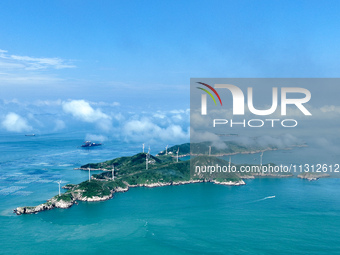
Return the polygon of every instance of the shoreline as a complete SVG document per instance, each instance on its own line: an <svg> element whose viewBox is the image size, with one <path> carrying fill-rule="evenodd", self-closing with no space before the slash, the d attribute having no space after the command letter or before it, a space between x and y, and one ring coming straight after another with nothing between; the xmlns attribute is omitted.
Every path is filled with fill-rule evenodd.
<svg viewBox="0 0 340 255"><path fill-rule="evenodd" d="M18 207L12 211L17 215L28 214L35 214L42 211L51 210L55 208L67 209L78 203L78 201L89 202L96 202L105 201L114 198L114 193L123 193L128 191L132 188L141 187L152 188L168 186L175 186L191 184L200 183L210 183L218 185L231 186L241 186L246 185L245 179L268 178L290 178L295 177L301 179L305 179L309 181L315 181L321 178L326 178L330 176L326 174L316 177L309 178L305 176L283 175L271 175L265 174L267 175L245 176L237 181L222 181L203 179L197 179L193 180L172 182L161 182L138 184L132 185L125 182L126 187L121 187L119 186L110 191L110 195L88 197L78 193L69 201L62 200L58 200L58 195L48 200L44 203L36 206L30 206ZM66 185L62 188L67 189L72 189ZM93 179L93 180L100 181L100 180Z"/></svg>
<svg viewBox="0 0 340 255"><path fill-rule="evenodd" d="M309 181L316 181L320 179L321 178L326 178L330 177L330 175L326 173L315 173L309 172L311 173L304 173L297 175L297 178L304 179L305 179Z"/></svg>
<svg viewBox="0 0 340 255"><path fill-rule="evenodd" d="M55 208L67 209L71 207L79 201L88 202L94 202L105 201L113 198L115 193L123 193L129 191L130 188L141 187L153 188L158 187L169 186L173 186L184 185L189 184L210 182L214 184L221 185L232 186L236 186L247 185L243 180L237 181L232 181L220 182L215 180L209 181L211 180L190 180L188 181L168 182L166 183L158 182L150 184L143 184L131 185L127 183L125 188L121 187L118 187L112 190L110 195L102 196L84 197L81 195L73 197L70 201L58 200L58 197L56 196L50 199L45 203L35 206L30 206L18 207L12 211L17 215L28 214L35 214L42 211L51 210Z"/></svg>
<svg viewBox="0 0 340 255"><path fill-rule="evenodd" d="M112 180L107 177L108 173L103 173L91 176L91 181L84 181L78 184L66 184L63 188L69 190L64 193L50 198L46 202L36 206L31 206L17 207L14 211L17 215L26 214L34 214L39 212L56 208L68 208L80 201L94 202L107 200L113 198L115 192L127 192L130 188L139 187L145 187L150 188L166 186L173 186L197 183L210 182L217 185L234 186L239 186L246 185L244 180L258 178L286 178L293 177L293 175L286 175L275 173L263 173L248 175L243 175L239 173L236 178L221 178L215 177L214 179L201 176L201 179L190 179L193 177L184 176L179 180L174 181L165 174L155 175L154 172L149 173L144 171L145 153L139 153L133 156L119 158L120 162L124 167L119 169L119 171L124 171L122 177ZM168 167L173 165L175 173L182 175L181 171L186 172L188 163L185 161L178 165L177 163L167 159L163 161L151 156L154 160L161 168ZM260 150L253 150L220 154L210 156L217 157L240 154L254 154L268 151L279 150L276 148L268 148ZM91 171L108 171L107 166L105 168L103 163L96 163L91 167ZM202 156L204 163L207 159L206 155L189 153L181 155L178 157L195 156ZM77 170L90 170L84 166L73 169ZM142 175L142 181L135 181ZM133 172L128 168L133 167ZM110 166L114 163L110 162ZM113 159L113 161L118 159Z"/></svg>
<svg viewBox="0 0 340 255"><path fill-rule="evenodd" d="M285 150L293 150L294 147L299 148L308 147L308 145L304 144L300 144L302 145L293 145L292 147L282 148L268 148L260 150L245 151L239 152L226 153L220 154L212 154L209 156L219 157L236 155L241 154L255 154L268 151ZM186 154L183 154L178 156L179 158L189 156L207 156L207 154L199 154L190 153ZM175 157L174 155L173 157Z"/></svg>

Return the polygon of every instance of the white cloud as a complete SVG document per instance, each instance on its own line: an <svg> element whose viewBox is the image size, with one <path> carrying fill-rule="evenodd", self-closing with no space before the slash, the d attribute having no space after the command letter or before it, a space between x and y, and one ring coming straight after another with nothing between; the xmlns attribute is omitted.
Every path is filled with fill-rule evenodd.
<svg viewBox="0 0 340 255"><path fill-rule="evenodd" d="M284 148L288 148L295 145L300 145L303 143L302 140L301 140L296 137L292 135L287 133L278 137L275 137L267 135L262 136L257 139L256 138L256 143L262 147L277 147L281 149Z"/></svg>
<svg viewBox="0 0 340 255"><path fill-rule="evenodd" d="M3 50L0 50L0 66L5 69L17 69L34 70L38 70L51 68L56 69L72 68L76 67L75 65L68 63L69 61L64 60L60 58L55 58L57 57L51 58L41 57L39 58L26 56L12 55L7 54L7 51Z"/></svg>
<svg viewBox="0 0 340 255"><path fill-rule="evenodd" d="M190 130L190 141L196 143L203 142L207 142L207 141L211 142L212 146L218 149L223 149L227 148L226 144L222 141L220 137L215 134L211 132L205 131L195 131L192 127Z"/></svg>
<svg viewBox="0 0 340 255"><path fill-rule="evenodd" d="M111 119L101 119L97 124L96 122L96 126L103 131L108 132L112 131L113 128L112 124Z"/></svg>
<svg viewBox="0 0 340 255"><path fill-rule="evenodd" d="M14 99L8 100L5 99L3 100L4 104L21 104L21 102L19 102L19 100L15 98Z"/></svg>
<svg viewBox="0 0 340 255"><path fill-rule="evenodd" d="M0 87L1 85L12 84L35 84L33 85L42 84L49 84L63 81L63 79L52 76L42 74L26 73L27 72L12 71L12 73L1 73L0 76Z"/></svg>
<svg viewBox="0 0 340 255"><path fill-rule="evenodd" d="M185 110L181 109L180 110L176 109L178 110L171 110L170 113L175 114L179 114L188 113L189 109Z"/></svg>
<svg viewBox="0 0 340 255"><path fill-rule="evenodd" d="M12 112L8 114L7 114L5 118L2 122L2 126L8 131L15 132L19 132L28 131L32 130L32 127L28 125L26 120L18 114Z"/></svg>
<svg viewBox="0 0 340 255"><path fill-rule="evenodd" d="M334 153L339 154L340 152L340 148L336 141L335 142L333 138L318 137L316 138L315 138L313 142L317 147L319 149L323 151L326 151L330 153Z"/></svg>
<svg viewBox="0 0 340 255"><path fill-rule="evenodd" d="M73 101L64 102L62 103L62 107L65 113L69 113L77 119L86 122L91 123L95 123L97 127L103 131L108 132L112 130L112 124L111 120L112 118L108 115L104 113L99 109L95 109L91 107L90 103L84 100L71 100Z"/></svg>
<svg viewBox="0 0 340 255"><path fill-rule="evenodd" d="M55 126L54 131L56 131L54 132L59 131L65 128L66 126L64 121L59 119L58 119L56 120L55 121Z"/></svg>
<svg viewBox="0 0 340 255"><path fill-rule="evenodd" d="M107 139L107 137L102 135L88 134L86 134L85 140L89 141L102 142L106 141Z"/></svg>
<svg viewBox="0 0 340 255"><path fill-rule="evenodd" d="M322 107L321 106L320 111L323 113L333 113L340 114L340 106L330 105L326 105Z"/></svg>
<svg viewBox="0 0 340 255"><path fill-rule="evenodd" d="M7 51L0 49L0 70L3 70L0 74L0 86L4 85L4 86L12 84L28 84L32 85L45 84L49 84L64 81L64 79L59 78L49 72L50 70L70 68L75 68L76 66L72 64L70 60L65 60L60 58L54 57L49 58L45 57L37 57L14 55L8 54ZM46 71L44 73L41 71Z"/></svg>
<svg viewBox="0 0 340 255"><path fill-rule="evenodd" d="M167 116L165 115L160 113L156 113L152 116L155 118L158 118L163 119Z"/></svg>
<svg viewBox="0 0 340 255"><path fill-rule="evenodd" d="M83 121L86 122L92 123L96 122L100 120L111 119L109 116L104 113L99 109L93 109L90 105L89 103L84 100L74 100L67 102L63 102L62 105L64 112L67 113L71 114L78 119Z"/></svg>
<svg viewBox="0 0 340 255"><path fill-rule="evenodd" d="M144 118L140 120L131 120L126 122L123 126L122 132L127 140L140 141L171 141L173 142L178 141L187 142L189 139L189 131L184 131L180 125L171 124L166 127L162 127L152 122L149 118Z"/></svg>
<svg viewBox="0 0 340 255"><path fill-rule="evenodd" d="M17 63L13 63L5 61L0 61L0 67L2 70L7 69L24 69L25 67L25 65Z"/></svg>
<svg viewBox="0 0 340 255"><path fill-rule="evenodd" d="M189 138L189 131L187 130L188 131L183 130L181 126L172 124L166 128L161 129L161 133L159 135L162 140L166 141L170 141L173 139L177 140L181 140L183 142L188 140Z"/></svg>
<svg viewBox="0 0 340 255"><path fill-rule="evenodd" d="M121 113L115 113L113 117L113 118L119 122L121 122L125 120L125 116Z"/></svg>
<svg viewBox="0 0 340 255"><path fill-rule="evenodd" d="M40 106L60 106L62 104L62 100L60 99L56 99L58 100L38 100L34 102L33 101L33 105Z"/></svg>
<svg viewBox="0 0 340 255"><path fill-rule="evenodd" d="M92 102L88 102L92 105L102 106L106 106L113 107L120 106L120 103L118 102L105 102L99 101L101 102L96 102L90 101Z"/></svg>
<svg viewBox="0 0 340 255"><path fill-rule="evenodd" d="M175 114L177 115L172 116L173 120L177 121L182 120L182 116L179 114Z"/></svg>

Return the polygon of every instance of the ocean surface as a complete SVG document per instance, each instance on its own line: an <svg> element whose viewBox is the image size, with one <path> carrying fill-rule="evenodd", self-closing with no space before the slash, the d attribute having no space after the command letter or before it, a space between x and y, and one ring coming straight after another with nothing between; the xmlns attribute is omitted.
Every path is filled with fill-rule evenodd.
<svg viewBox="0 0 340 255"><path fill-rule="evenodd" d="M141 151L142 147L138 144L119 142L109 138L100 148L84 149L79 147L84 140L85 134L79 132L58 134L49 134L26 137L22 135L0 135L0 254L177 254L340 254L340 179L330 178L312 182L295 178L283 179L264 179L246 180L246 185L238 187L223 186L206 183L150 188L132 188L128 192L116 194L113 199L102 202L82 202L68 209L56 209L32 215L15 216L13 209L19 206L40 204L58 193L58 180L68 183L78 183L88 178L88 172L73 169L85 163L102 161L122 156L129 156ZM323 154L310 148L294 148L293 150L264 152L263 163L318 163L321 158L329 163L339 163L337 155ZM259 160L259 154L232 156L232 163L252 163ZM160 145L150 148L153 155L164 148Z"/></svg>

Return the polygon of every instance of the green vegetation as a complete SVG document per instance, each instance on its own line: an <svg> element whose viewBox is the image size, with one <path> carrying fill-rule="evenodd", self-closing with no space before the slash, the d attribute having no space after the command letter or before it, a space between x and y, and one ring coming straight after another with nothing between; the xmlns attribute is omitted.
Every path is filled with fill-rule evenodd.
<svg viewBox="0 0 340 255"><path fill-rule="evenodd" d="M100 197L110 195L110 190L103 182L95 180L90 180L92 181L87 181L83 182L78 185L77 189L83 190L83 196L90 197L98 196Z"/></svg>
<svg viewBox="0 0 340 255"><path fill-rule="evenodd" d="M223 142L225 146L220 146L221 148L219 149L215 147L211 147L211 155L223 155L230 154L243 153L263 150L266 149L279 149L274 146L270 146L266 148L261 147L257 145L241 145L235 142L229 141ZM211 146L210 142L202 142L200 143L187 143L170 147L167 150L168 154L175 155L179 148L179 156L190 155L190 154L195 155L209 155L209 146ZM157 154L160 156L164 156L166 152L165 150Z"/></svg>
<svg viewBox="0 0 340 255"><path fill-rule="evenodd" d="M60 200L64 201L69 202L73 200L73 196L71 192L68 192L64 193L59 196L60 195L55 196L55 197L57 201L62 201Z"/></svg>
<svg viewBox="0 0 340 255"><path fill-rule="evenodd" d="M95 200L108 199L116 191L126 191L129 186L139 186L148 185L152 186L163 185L169 185L176 183L195 181L203 181L232 182L236 185L242 184L242 178L253 178L256 176L281 176L282 173L275 174L271 173L265 175L259 171L250 173L240 171L241 166L230 163L220 157L213 156L214 154L219 155L224 155L228 153L254 152L254 150L261 150L261 148L248 148L229 142L224 150L217 150L213 146L211 152L212 156L208 156L210 143L185 144L173 146L168 149L168 155L161 153L156 156L148 155L145 153L141 153L128 157L122 157L98 163L91 163L81 166L82 169L90 168L104 171L98 174L93 174L91 181L85 181L79 184L68 184L63 187L69 190L58 197L58 195L46 202L42 208L36 210L45 210L60 206L54 201L62 201L66 202L66 206L71 206L75 200L86 200L90 199ZM208 172L202 171L196 172L197 167L206 166L218 166L233 167L237 171L227 172ZM177 162L176 153L179 147L180 156L189 155L191 149L191 159ZM37 207L24 207L24 211L19 208L18 214L25 213L34 213ZM114 166L114 181L111 173ZM146 159L148 157L148 167L146 170ZM195 154L195 150L197 152L205 152ZM256 166L254 165L242 165L245 166Z"/></svg>
<svg viewBox="0 0 340 255"><path fill-rule="evenodd" d="M260 172L244 173L240 171L240 165L230 164L236 168L236 172L227 172L205 173L195 174L195 166L211 166L215 165L228 166L229 162L218 157L205 155L196 156L186 161L177 162L175 154L179 148L179 155L187 155L193 152L205 151L208 153L210 144L206 142L193 144L186 143L168 148L168 155L165 155L165 151L161 152L156 156L149 155L148 168L146 170L146 153L139 153L130 157L122 157L98 163L91 163L81 166L82 170L90 167L93 169L100 169L105 172L93 175L94 179L89 182L87 181L75 186L68 186L73 190L81 190L83 196L89 197L98 196L104 196L109 195L112 190L119 188L125 189L129 185L148 185L157 183L164 184L193 180L205 180L210 181L215 180L221 182L237 182L242 180L242 178L248 178L262 174ZM261 148L254 147L250 149L246 147L238 145L232 141L225 144L227 149L219 150L212 147L212 154L222 154L248 152L256 150L261 150ZM114 166L114 180L112 180L112 169Z"/></svg>
<svg viewBox="0 0 340 255"><path fill-rule="evenodd" d="M87 198L108 196L116 189L125 189L129 186L140 185L149 185L157 183L162 184L169 184L186 181L195 180L202 180L211 181L215 180L219 182L238 182L245 178L257 176L262 172L248 173L240 171L240 165L230 164L230 166L235 168L236 172L195 173L195 166L229 166L229 162L221 158L207 155L193 157L189 160L177 162L172 156L166 155L162 155L155 157L150 154L148 168L146 169L146 153L140 153L130 157L122 157L99 163L86 164L81 168L86 168L90 166L95 169L101 169L105 172L98 174L94 174L92 181L85 181L77 185L69 185L65 186L70 189L64 194L58 198L59 200L70 201L79 194L83 197ZM114 180L112 180L112 164L115 167ZM242 164L245 166L256 166L254 165Z"/></svg>
<svg viewBox="0 0 340 255"><path fill-rule="evenodd" d="M70 189L74 187L75 186L77 185L74 184L66 184L66 185L62 187L65 189Z"/></svg>

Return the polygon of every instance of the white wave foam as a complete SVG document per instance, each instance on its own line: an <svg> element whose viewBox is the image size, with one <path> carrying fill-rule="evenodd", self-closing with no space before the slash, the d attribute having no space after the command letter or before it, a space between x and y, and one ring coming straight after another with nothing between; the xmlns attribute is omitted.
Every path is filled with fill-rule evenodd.
<svg viewBox="0 0 340 255"><path fill-rule="evenodd" d="M64 167L69 167L74 165L72 164L60 164L57 166Z"/></svg>
<svg viewBox="0 0 340 255"><path fill-rule="evenodd" d="M18 191L12 194L12 195L27 196L33 193L34 192L28 191Z"/></svg>
<svg viewBox="0 0 340 255"><path fill-rule="evenodd" d="M274 196L268 196L264 198L257 200L253 201L256 202L261 201L269 199L275 198L275 194Z"/></svg>
<svg viewBox="0 0 340 255"><path fill-rule="evenodd" d="M21 189L27 188L25 187L27 186L10 186L12 187L8 187L0 190L0 195L5 195L5 196L17 191Z"/></svg>

